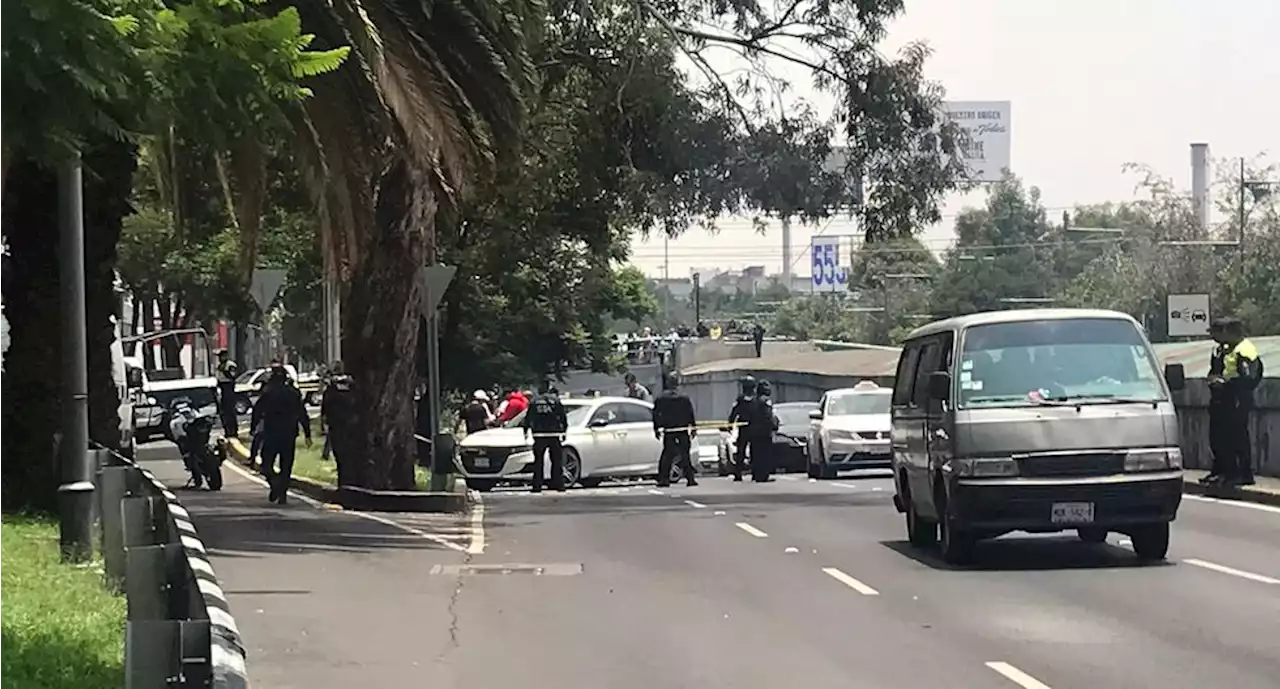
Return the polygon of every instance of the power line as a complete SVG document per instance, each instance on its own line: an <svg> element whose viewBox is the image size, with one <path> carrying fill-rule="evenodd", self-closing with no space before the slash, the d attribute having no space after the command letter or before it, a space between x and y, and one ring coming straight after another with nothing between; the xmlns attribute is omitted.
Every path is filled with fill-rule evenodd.
<svg viewBox="0 0 1280 689"><path fill-rule="evenodd" d="M1096 239L1057 240L1034 242L994 244L970 244L950 243L937 250L928 246L906 247L877 247L855 246L854 253L871 254L893 254L916 253L923 249L931 252L939 250L962 251L997 251L1015 249L1029 249L1085 245L1112 245L1130 241L1128 237L1109 237ZM741 247L725 249L717 247L672 247L669 252L679 258L682 252L687 252L685 257L696 256L705 256L709 259L719 260L737 258L770 258L779 257L780 253L776 247ZM631 253L631 258L643 258L653 255L641 250L636 250ZM845 237L850 235L814 235L835 238ZM801 245L804 252L811 251L811 244Z"/></svg>

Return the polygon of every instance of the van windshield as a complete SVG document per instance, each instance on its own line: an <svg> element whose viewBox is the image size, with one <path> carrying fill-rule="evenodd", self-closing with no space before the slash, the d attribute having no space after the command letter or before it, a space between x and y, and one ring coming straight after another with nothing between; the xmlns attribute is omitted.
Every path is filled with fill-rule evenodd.
<svg viewBox="0 0 1280 689"><path fill-rule="evenodd" d="M1119 319L1082 318L1026 321L975 326L965 331L959 372L958 407L1019 406L1034 403L1038 396L1047 401L1085 402L1130 401L1152 402L1166 399L1154 359L1143 337L1131 322Z"/></svg>

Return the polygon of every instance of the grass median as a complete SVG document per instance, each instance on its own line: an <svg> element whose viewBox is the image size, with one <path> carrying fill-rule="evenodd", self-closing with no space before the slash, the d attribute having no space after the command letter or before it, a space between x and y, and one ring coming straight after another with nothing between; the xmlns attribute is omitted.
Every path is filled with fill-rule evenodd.
<svg viewBox="0 0 1280 689"><path fill-rule="evenodd" d="M337 463L331 458L326 460L321 457L325 437L319 433L318 421L313 421L312 428L313 443L310 448L306 447L304 439L300 437L296 442L295 459L293 475L332 485L337 485ZM430 473L422 467L415 467L415 482L418 490L429 490ZM452 488L452 479L448 484Z"/></svg>
<svg viewBox="0 0 1280 689"><path fill-rule="evenodd" d="M0 583L5 598L0 620L3 649L0 676L2 689L83 689L91 687L119 687L124 685L123 643L126 606L124 598L106 591L99 566L75 567L60 563L57 523L45 518L4 515L0 532L0 557L3 561Z"/></svg>

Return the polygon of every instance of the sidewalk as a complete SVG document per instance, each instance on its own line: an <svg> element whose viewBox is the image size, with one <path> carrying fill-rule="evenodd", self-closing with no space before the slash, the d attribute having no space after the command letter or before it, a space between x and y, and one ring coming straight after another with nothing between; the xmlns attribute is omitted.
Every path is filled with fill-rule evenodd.
<svg viewBox="0 0 1280 689"><path fill-rule="evenodd" d="M1264 476L1256 476L1256 485L1232 489L1203 485L1198 482L1209 472L1201 470L1184 470L1184 493L1207 496L1224 499L1231 499L1280 506L1280 478Z"/></svg>
<svg viewBox="0 0 1280 689"><path fill-rule="evenodd" d="M439 539L432 541L419 522L409 529L395 527L396 515L363 516L352 513L323 511L292 495L288 506L268 504L266 488L230 466L224 463L225 486L221 492L177 491L203 540L245 641L251 686L272 689L346 689L359 686L385 688L420 686L441 678L442 671L432 667L434 658L450 645L451 601L457 581L452 577L428 576L432 566L464 563L466 547L450 548ZM140 452L140 461L170 487L182 486L187 477L171 446ZM439 517L465 521L465 515Z"/></svg>

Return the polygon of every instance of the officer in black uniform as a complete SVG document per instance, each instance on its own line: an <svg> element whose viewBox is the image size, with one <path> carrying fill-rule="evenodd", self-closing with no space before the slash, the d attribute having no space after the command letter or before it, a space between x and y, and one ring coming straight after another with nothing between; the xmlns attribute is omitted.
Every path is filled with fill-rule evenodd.
<svg viewBox="0 0 1280 689"><path fill-rule="evenodd" d="M341 372L335 361L335 372L330 376L322 397L321 408L321 416L326 427L325 447L331 451L336 463L338 486L349 484L351 454L348 450L354 440L356 412L352 377Z"/></svg>
<svg viewBox="0 0 1280 689"><path fill-rule="evenodd" d="M750 375L740 378L741 391L727 419L731 429L736 424L745 424L752 403L756 393L756 380ZM742 482L742 472L746 462L748 441L748 436L744 425L738 425L735 440L733 468L734 481Z"/></svg>
<svg viewBox="0 0 1280 689"><path fill-rule="evenodd" d="M235 382L239 374L238 366L235 361L231 360L227 349L219 349L217 353L218 365L215 372L219 397L219 411L225 438L238 438L238 423L236 409L236 401L238 396L235 390Z"/></svg>
<svg viewBox="0 0 1280 689"><path fill-rule="evenodd" d="M565 409L559 398L558 392L551 380L544 380L540 386L538 394L534 396L521 424L527 437L533 434L532 447L534 458L533 469L532 492L541 493L544 481L544 460L550 452L551 472L550 482L552 489L561 492L565 491L563 438L567 430L567 418Z"/></svg>
<svg viewBox="0 0 1280 689"><path fill-rule="evenodd" d="M754 482L771 482L774 461L773 452L773 433L778 429L778 423L773 411L773 405L770 395L771 391L768 381L762 380L757 383L755 396L751 402L747 417L747 426L743 429L747 433L751 460L752 478Z"/></svg>
<svg viewBox="0 0 1280 689"><path fill-rule="evenodd" d="M268 380L253 410L252 425L262 424L262 470L270 486L269 501L285 504L291 477L295 454L295 442L299 429L304 434L307 448L311 447L310 421L300 391L289 382L289 377L282 365L272 366ZM277 475L274 465L278 456L280 467Z"/></svg>
<svg viewBox="0 0 1280 689"><path fill-rule="evenodd" d="M678 461L689 487L697 485L691 459L692 440L696 435L696 413L688 396L678 391L675 376L669 373L663 376L664 392L654 401L653 418L655 436L663 441L658 471L657 486L669 486L673 461Z"/></svg>
<svg viewBox="0 0 1280 689"><path fill-rule="evenodd" d="M1201 482L1232 486L1251 485L1255 482L1253 471L1249 424L1251 414L1255 406L1254 391L1263 378L1263 365L1255 345L1245 336L1243 324L1236 318L1219 318L1210 325L1210 334L1218 344L1212 354L1208 381L1210 390L1209 417L1210 448L1213 455L1213 465L1210 473Z"/></svg>

